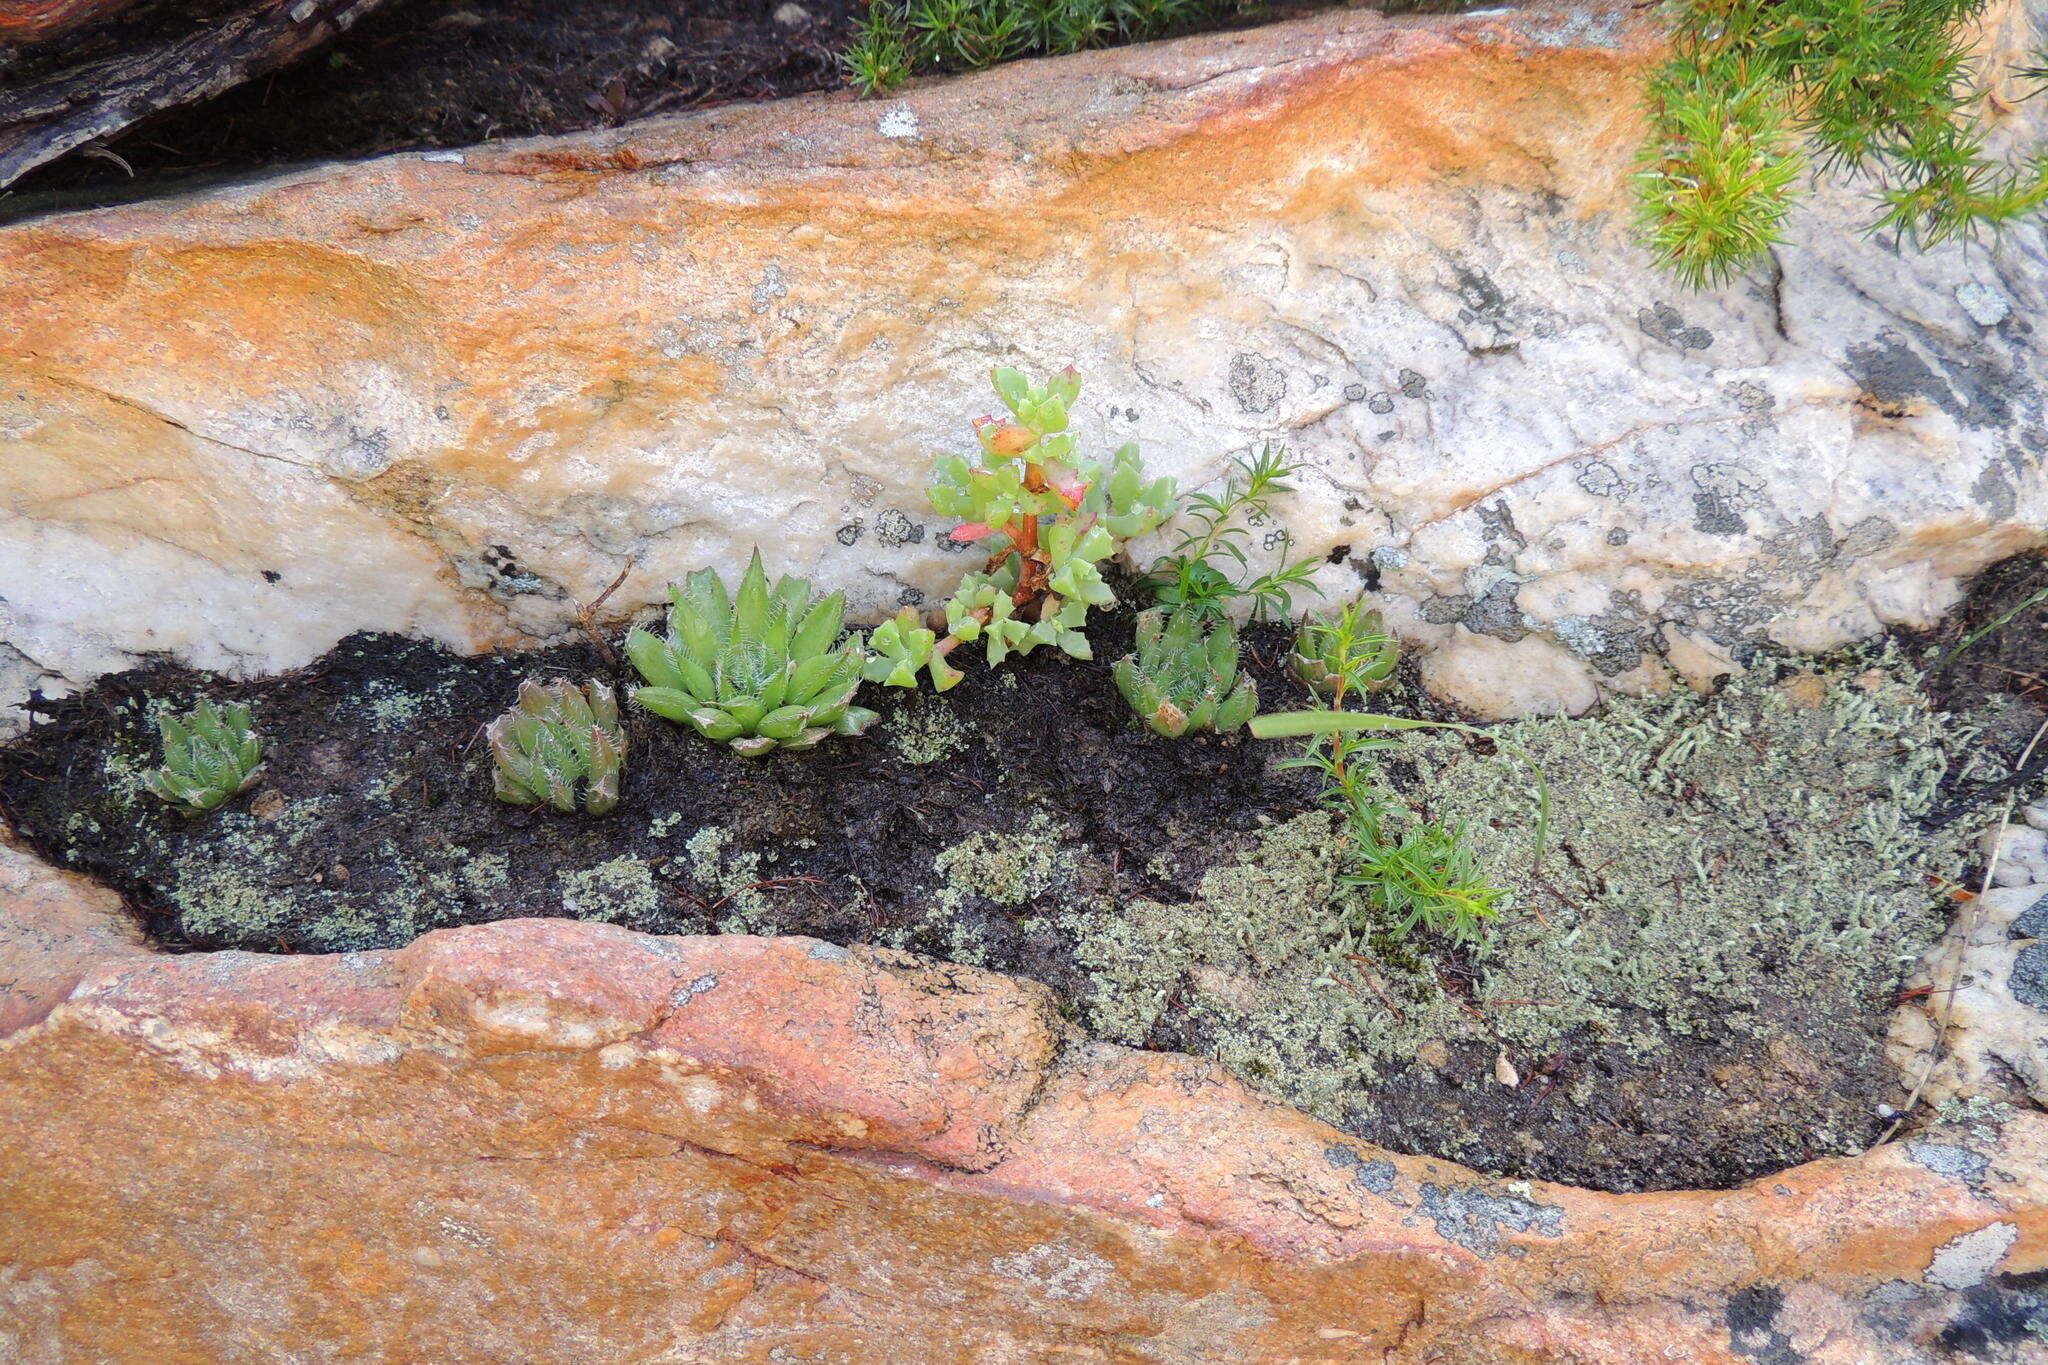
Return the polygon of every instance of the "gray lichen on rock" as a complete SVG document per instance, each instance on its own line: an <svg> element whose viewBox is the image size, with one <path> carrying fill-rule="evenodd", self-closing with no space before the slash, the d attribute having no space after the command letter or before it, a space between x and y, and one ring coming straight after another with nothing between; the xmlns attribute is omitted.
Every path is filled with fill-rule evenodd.
<svg viewBox="0 0 2048 1365"><path fill-rule="evenodd" d="M1771 1002L1833 1000L1852 1013L1883 997L1940 927L1938 882L1959 875L1967 858L1967 821L1931 833L1919 825L1951 760L1971 764L1968 730L1925 709L1893 659L1870 667L1772 682L1751 674L1714 696L1615 701L1601 717L1519 723L1506 733L1547 773L1553 795L1549 847L1540 872L1531 865L1536 802L1526 766L1504 746L1485 756L1454 735L1411 742L1401 755L1418 770L1410 794L1436 818L1464 825L1484 869L1512 892L1512 905L1471 961L1477 976L1469 1002L1449 996L1423 961L1384 951L1344 920L1359 908L1337 885L1332 818L1313 812L1271 828L1242 862L1210 869L1190 904L1134 900L1112 913L1085 903L1049 912L1092 976L1077 1002L1080 1022L1109 1040L1141 1046L1171 1003L1219 1061L1244 1078L1340 1124L1372 1110L1374 1084L1447 1040L1537 1056L1584 1037L1651 1059L1680 1038L1732 1033L1766 1040L1779 1025Z"/></svg>

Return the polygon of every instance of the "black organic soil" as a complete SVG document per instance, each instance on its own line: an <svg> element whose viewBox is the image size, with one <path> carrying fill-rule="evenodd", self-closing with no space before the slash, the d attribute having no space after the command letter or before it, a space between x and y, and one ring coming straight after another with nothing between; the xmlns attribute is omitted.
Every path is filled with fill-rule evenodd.
<svg viewBox="0 0 2048 1365"><path fill-rule="evenodd" d="M2018 726L2048 709L2048 559L2031 554L2005 560L1980 574L1965 599L1937 629L1913 636L1915 647L1929 668L1927 690L1933 703L1945 710L1972 710L1992 702Z"/></svg>
<svg viewBox="0 0 2048 1365"><path fill-rule="evenodd" d="M0 198L0 216L130 197L165 181L230 177L281 165L584 130L720 104L843 88L841 57L863 0L395 0L309 59L200 104L173 110L108 140L109 157L73 155L27 174ZM0 88L40 78L119 51L132 51L191 30L197 3L141 7L108 24L10 55L0 43ZM1207 25L1217 27L1273 22L1329 7L1333 0L1276 0Z"/></svg>
<svg viewBox="0 0 2048 1365"><path fill-rule="evenodd" d="M128 168L105 158L73 156L29 174L14 187L24 197L40 190L126 190L135 181L239 172L284 164L579 130L735 100L764 99L835 87L854 0L438 0L394 0L309 60L131 130L108 144ZM190 13L176 7L144 7L119 21L23 53L0 71L0 83L24 82L120 50L130 51L191 27Z"/></svg>
<svg viewBox="0 0 2048 1365"><path fill-rule="evenodd" d="M644 932L687 934L733 928L862 942L904 924L931 899L933 856L978 832L1015 831L1024 809L1053 808L1114 872L1113 894L1184 900L1196 875L1168 883L1144 871L1162 853L1208 842L1215 858L1242 844L1236 836L1310 805L1312 783L1275 767L1287 753L1239 734L1167 742L1132 722L1101 660L1083 663L1044 650L1004 666L1015 686L990 680L977 656L959 659L968 678L935 707L927 694L869 687L862 698L884 715L867 739L751 760L628 705L629 764L620 811L600 820L525 809L493 800L482 724L507 706L521 679L616 677L590 645L464 658L419 640L367 634L350 638L308 669L243 685L167 666L116 675L45 709L47 720L0 754L0 798L22 835L127 894L165 944L183 948L316 953L398 945L411 935L399 921L379 925L334 909L401 899L436 849L510 860L503 889L456 896L461 908L434 925L563 913L560 876L626 857L652 865L659 894L647 905L607 906L607 917ZM204 694L248 703L268 744L265 784L288 814L318 810L316 831L281 862L250 871L295 910L253 932L235 925L200 932L171 908L199 850L227 865L246 857L233 821L186 819L106 777L109 753L147 762L158 741L143 715L149 698L183 709ZM1022 912L981 902L967 927L1014 970L1058 984L1066 971L1057 942L1036 941L1013 927ZM753 894L708 896L689 877L682 845L703 828L722 829L727 854L761 858ZM936 761L910 762L887 737L928 711L953 717L964 747ZM1248 663L1269 698L1303 696L1274 666L1283 633L1267 627L1248 633ZM1127 650L1128 618L1094 629L1098 649ZM644 822L649 811L675 816L656 837ZM911 941L909 948L946 956L945 941ZM728 908L739 902L748 922L735 926ZM81 815L100 827L82 836Z"/></svg>
<svg viewBox="0 0 2048 1365"><path fill-rule="evenodd" d="M884 715L864 739L750 761L627 706L631 760L621 810L601 820L523 809L492 800L482 727L525 678L606 676L592 646L462 658L417 640L361 635L293 674L242 684L165 665L105 678L81 694L41 705L38 725L0 752L0 810L44 857L98 876L123 893L170 948L314 952L394 946L427 929L520 916L578 914L657 933L782 932L973 959L1080 997L1091 977L1055 916L1035 914L1040 883L1022 868L1012 895L985 878L964 893L934 873L935 860L982 835L1030 842L1032 811L1060 821L1066 901L1195 903L1204 872L1242 861L1265 829L1316 805L1313 779L1280 765L1295 749L1238 735L1165 741L1137 726L1113 690L1106 661L1128 648L1131 617L1117 612L1094 629L1096 662L1038 653L991 674L967 658L968 680L944 698L871 687L862 697ZM1777 1044L1758 1052L1757 1035L1677 1037L1656 1057L1582 1037L1511 1089L1490 1083L1491 1059L1461 1044L1449 1064L1414 1064L1387 1077L1357 1135L1401 1150L1438 1154L1451 1146L1499 1173L1621 1189L1729 1186L1817 1156L1804 1135L1821 1126L1875 1140L1874 1098L1898 1088L1876 1055L1890 999L1792 1001ZM214 817L188 821L140 793L132 775L156 760L150 706L185 707L202 694L249 703L270 746L265 783ZM2037 719L2039 691L2010 692L2005 678L2048 674L2048 615L2028 616L1967 674L1936 673L1939 701L1962 708L1994 690ZM1992 573L1956 619L1910 646L1924 650L2048 582L2048 569L2033 559ZM1246 633L1246 658L1269 711L1303 700L1276 666L1285 637L1269 626ZM1757 1097L1778 1086L1798 1121L1760 1126L1728 1104L1729 1085ZM1207 1051L1165 999L1147 1045ZM1447 990L1461 989L1460 955L1451 944L1420 942ZM1410 685L1388 695L1390 708L1427 711L1431 705ZM209 905L204 924L176 907Z"/></svg>

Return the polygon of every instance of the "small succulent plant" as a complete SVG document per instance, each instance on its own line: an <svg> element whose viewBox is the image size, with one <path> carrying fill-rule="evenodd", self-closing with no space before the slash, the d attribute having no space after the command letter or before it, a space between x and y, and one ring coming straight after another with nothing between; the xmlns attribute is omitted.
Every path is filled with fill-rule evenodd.
<svg viewBox="0 0 2048 1365"><path fill-rule="evenodd" d="M1117 687L1136 713L1154 732L1171 738L1209 727L1221 733L1243 727L1257 709L1256 687L1250 677L1239 677L1237 633L1232 623L1222 619L1210 627L1200 612L1180 611L1169 614L1153 608L1140 614L1136 628L1136 652L1117 661L1112 670Z"/></svg>
<svg viewBox="0 0 2048 1365"><path fill-rule="evenodd" d="M494 791L499 800L522 805L550 805L559 811L602 815L617 805L628 740L618 721L616 699L610 686L595 680L581 687L563 680L544 685L528 680L521 683L517 704L490 723L485 733L494 759Z"/></svg>
<svg viewBox="0 0 2048 1365"><path fill-rule="evenodd" d="M1285 657L1285 669L1292 678L1324 697L1376 692L1386 686L1400 660L1399 639L1386 630L1381 612L1364 608L1355 600L1341 608L1334 619L1322 620L1311 615L1303 617L1293 650Z"/></svg>
<svg viewBox="0 0 2048 1365"><path fill-rule="evenodd" d="M1126 444L1105 462L1078 458L1067 417L1080 389L1080 376L1070 367L1043 385L1033 385L1017 370L1001 366L992 372L992 383L1012 416L976 418L979 456L946 455L937 460L927 493L933 509L964 522L949 534L956 544L997 537L997 547L981 569L966 574L944 609L946 636L924 628L910 612L872 633L867 646L879 657L867 670L871 680L916 687L919 670L928 671L937 690L953 686L962 675L945 660L956 645L980 641L991 664L1049 643L1077 658L1092 657L1083 628L1090 606L1109 606L1116 599L1098 567L1126 540L1157 527L1177 506L1172 478L1147 479L1135 444Z"/></svg>
<svg viewBox="0 0 2048 1365"><path fill-rule="evenodd" d="M193 817L214 809L255 783L262 772L263 740L254 732L248 707L236 703L217 708L210 700L202 700L192 712L181 717L166 712L158 717L164 757L163 767L142 774L144 785L154 795L176 806L182 814Z"/></svg>
<svg viewBox="0 0 2048 1365"><path fill-rule="evenodd" d="M806 749L832 734L858 735L878 718L876 712L852 704L869 656L857 638L841 640L844 600L840 592L815 600L807 581L785 575L770 588L757 550L733 597L713 569L690 574L684 588L672 587L666 637L636 627L625 643L626 652L646 684L632 695L640 706L751 757L779 748Z"/></svg>

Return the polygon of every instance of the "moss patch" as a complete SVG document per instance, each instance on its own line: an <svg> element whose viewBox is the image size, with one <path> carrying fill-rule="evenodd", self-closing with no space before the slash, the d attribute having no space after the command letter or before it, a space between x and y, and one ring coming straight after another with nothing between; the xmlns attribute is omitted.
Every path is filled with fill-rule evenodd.
<svg viewBox="0 0 2048 1365"><path fill-rule="evenodd" d="M1976 826L1966 820L1930 833L1917 822L1935 805L1944 770L1976 763L1969 729L1929 712L1895 661L1834 676L1742 677L1716 697L1616 702L1599 718L1528 721L1506 730L1546 770L1554 793L1550 852L1534 866L1535 806L1526 767L1504 747L1444 735L1410 742L1389 763L1419 811L1467 827L1483 868L1513 895L1493 935L1465 959L1379 954L1347 924L1355 910L1336 886L1331 816L1308 814L1269 831L1251 859L1206 873L1194 903L1133 900L1121 916L1075 906L1058 915L1091 979L1078 993L1078 1019L1100 1035L1134 1046L1171 1042L1210 1054L1248 1080L1330 1121L1393 1143L1505 1171L1545 1171L1529 1130L1568 1130L1611 1187L1690 1182L1700 1149L1740 1147L1766 1166L1859 1149L1873 1138L1878 1101L1899 1098L1878 1057L1881 1029L1900 976L1941 929L1942 884L1962 874ZM1671 1134L1660 1172L1635 1139L1690 1110L1691 1131ZM1524 1083L1503 1087L1494 1072L1503 1055Z"/></svg>

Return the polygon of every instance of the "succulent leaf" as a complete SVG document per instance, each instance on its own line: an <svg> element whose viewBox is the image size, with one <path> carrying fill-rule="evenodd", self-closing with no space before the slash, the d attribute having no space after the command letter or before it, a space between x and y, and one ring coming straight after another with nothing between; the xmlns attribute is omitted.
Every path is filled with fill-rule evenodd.
<svg viewBox="0 0 2048 1365"><path fill-rule="evenodd" d="M615 695L607 684L594 679L581 687L562 680L543 685L528 679L521 684L517 702L488 725L485 737L493 756L493 789L498 799L518 805L549 805L560 811L603 815L617 804L628 739L618 724Z"/></svg>
<svg viewBox="0 0 2048 1365"><path fill-rule="evenodd" d="M770 585L758 549L731 597L714 570L692 572L681 590L672 587L666 637L638 630L627 641L627 655L648 685L634 689L633 700L647 710L752 757L783 747L809 747L832 730L864 671L878 662L857 637L842 639L845 597L838 592L816 599L807 580L785 574Z"/></svg>
<svg viewBox="0 0 2048 1365"><path fill-rule="evenodd" d="M263 742L255 732L248 707L238 704L219 707L203 698L191 713L183 716L160 714L157 723L163 747L163 766L143 774L144 785L153 795L174 805L186 816L196 816L216 808L257 781L262 771Z"/></svg>
<svg viewBox="0 0 2048 1365"><path fill-rule="evenodd" d="M1212 624L1193 612L1166 613L1156 608L1141 613L1135 630L1135 651L1112 665L1113 680L1135 714L1157 733L1170 738L1206 728L1222 732L1241 728L1256 710L1256 688L1250 677L1239 677L1236 629L1227 620Z"/></svg>

